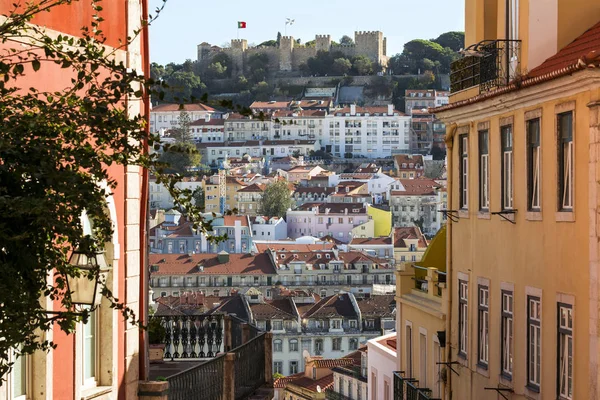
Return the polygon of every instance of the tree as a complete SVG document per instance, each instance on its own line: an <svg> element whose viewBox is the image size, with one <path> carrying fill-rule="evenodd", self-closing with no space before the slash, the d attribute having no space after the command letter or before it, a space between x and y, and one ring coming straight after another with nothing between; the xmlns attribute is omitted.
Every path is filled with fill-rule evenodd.
<svg viewBox="0 0 600 400"><path fill-rule="evenodd" d="M266 79L269 67L269 56L265 53L255 53L248 57L248 70L250 74L251 79L255 82L260 82Z"/></svg>
<svg viewBox="0 0 600 400"><path fill-rule="evenodd" d="M173 73L165 78L166 83L168 88L165 93L164 100L168 102L172 102L177 103L185 101L190 101L194 97L200 97L201 91L206 88L198 76L191 72L181 71L181 70Z"/></svg>
<svg viewBox="0 0 600 400"><path fill-rule="evenodd" d="M276 43L277 41L277 47L279 47L281 40L282 36L281 32L277 32Z"/></svg>
<svg viewBox="0 0 600 400"><path fill-rule="evenodd" d="M162 154L160 156L159 161L165 165L165 172L170 173L174 173L182 175L189 175L189 168L198 166L201 161L201 156L194 144L187 142L182 142L174 145L164 145Z"/></svg>
<svg viewBox="0 0 600 400"><path fill-rule="evenodd" d="M174 137L177 143L191 143L192 139L191 133L190 126L192 122L189 113L182 109L178 118L178 124L172 131L171 136Z"/></svg>
<svg viewBox="0 0 600 400"><path fill-rule="evenodd" d="M193 193L193 198L195 206L202 210L205 210L205 202L204 191L201 187L196 188Z"/></svg>
<svg viewBox="0 0 600 400"><path fill-rule="evenodd" d="M9 352L17 348L21 355L50 350L56 346L43 333L55 328L72 334L78 322L89 320L90 310L76 308L67 285L67 278L81 277L95 280L97 269L88 274L69 264L70 253L75 249L91 255L111 241L114 227L107 207L107 189L98 183L103 181L113 193L119 183L111 173L132 165L147 168L188 213L196 228L206 233L208 228L200 212L191 205L191 191L176 188L176 177L164 174L164 167L146 151L145 144L152 146L158 138L147 134L144 116L129 117L129 107L150 95L151 83L119 61L107 47L101 30L102 14L99 6L88 28L82 29L80 37L65 35L49 35L44 28L27 24L32 18L57 6L69 8L70 0L38 0L34 2L17 2L0 23L0 42L5 50L0 55L0 120L3 124L0 140L0 269L3 274L0 285L0 377L10 371ZM63 88L46 91L43 86L31 87L31 76L57 69L66 77L72 77ZM110 307L120 311L128 323L141 325L135 314L114 296L105 282L101 282L101 293ZM84 235L81 217L85 214L93 223L93 235ZM11 39L27 37L27 48ZM137 32L123 44L124 49L136 38ZM46 302L54 303L53 312L45 308Z"/></svg>
<svg viewBox="0 0 600 400"><path fill-rule="evenodd" d="M290 195L290 191L287 181L279 181L275 183L269 184L264 191L260 203L260 213L263 215L272 217L273 216L284 217L288 209L291 208L293 201Z"/></svg>
<svg viewBox="0 0 600 400"><path fill-rule="evenodd" d="M442 149L436 145L433 145L430 151L430 155L432 155L433 160L444 160L446 155L446 152Z"/></svg>
<svg viewBox="0 0 600 400"><path fill-rule="evenodd" d="M352 66L352 63L346 58L339 58L335 59L331 68L333 73L337 75L343 75L349 72Z"/></svg>
<svg viewBox="0 0 600 400"><path fill-rule="evenodd" d="M362 55L354 58L353 63L353 68L359 76L360 75L369 75L373 73L373 64L371 60L367 57Z"/></svg>
<svg viewBox="0 0 600 400"><path fill-rule="evenodd" d="M213 79L219 79L227 77L227 72L228 68L220 63L221 62L212 62L207 68L206 74L208 78Z"/></svg>
<svg viewBox="0 0 600 400"><path fill-rule="evenodd" d="M354 45L354 42L352 38L346 35L345 35L340 38L340 44L343 45Z"/></svg>
<svg viewBox="0 0 600 400"><path fill-rule="evenodd" d="M463 48L465 43L465 37L464 32L453 31L447 32L442 34L435 39L431 40L431 41L436 43L445 48L449 48L455 52L457 52Z"/></svg>

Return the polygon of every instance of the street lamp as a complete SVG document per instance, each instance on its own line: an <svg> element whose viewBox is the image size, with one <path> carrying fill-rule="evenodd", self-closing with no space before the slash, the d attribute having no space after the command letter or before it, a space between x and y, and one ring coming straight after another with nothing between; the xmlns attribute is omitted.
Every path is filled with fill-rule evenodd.
<svg viewBox="0 0 600 400"><path fill-rule="evenodd" d="M106 282L106 277L111 268L107 263L103 251L86 252L76 249L73 252L69 260L70 265L79 270L79 276L71 276L67 275L67 287L70 294L72 304L77 305L88 306L94 309L101 303L101 283Z"/></svg>

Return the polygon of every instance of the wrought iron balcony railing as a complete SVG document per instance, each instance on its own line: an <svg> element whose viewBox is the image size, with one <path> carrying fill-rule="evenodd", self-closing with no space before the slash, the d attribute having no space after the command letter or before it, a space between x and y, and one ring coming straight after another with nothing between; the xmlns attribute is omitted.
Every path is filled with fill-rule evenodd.
<svg viewBox="0 0 600 400"><path fill-rule="evenodd" d="M418 385L418 380L412 378L404 377L404 371L394 371L394 400L440 400L440 399L432 397L432 390L427 388L420 388Z"/></svg>
<svg viewBox="0 0 600 400"><path fill-rule="evenodd" d="M484 40L467 48L462 51L464 57L451 64L451 72L450 76L452 93L473 87L479 86L480 94L496 88L508 85L512 81L520 75L520 40Z"/></svg>

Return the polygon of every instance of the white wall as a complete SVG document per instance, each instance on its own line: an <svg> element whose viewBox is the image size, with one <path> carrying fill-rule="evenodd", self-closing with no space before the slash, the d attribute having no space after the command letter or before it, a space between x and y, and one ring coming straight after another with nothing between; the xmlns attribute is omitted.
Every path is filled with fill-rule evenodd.
<svg viewBox="0 0 600 400"><path fill-rule="evenodd" d="M393 399L393 373L397 368L397 353L391 349L376 342L385 339L396 339L396 333L392 333L387 335L372 339L368 341L368 383L369 387L368 394L368 400L382 400L385 398L384 391L386 387L385 383L388 382L389 392L389 398ZM373 377L376 377L376 385L373 384ZM376 386L376 393L372 392Z"/></svg>

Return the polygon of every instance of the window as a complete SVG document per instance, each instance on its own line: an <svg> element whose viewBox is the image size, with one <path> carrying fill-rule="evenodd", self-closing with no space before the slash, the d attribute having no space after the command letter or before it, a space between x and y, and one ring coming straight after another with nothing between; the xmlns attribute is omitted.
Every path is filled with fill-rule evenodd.
<svg viewBox="0 0 600 400"><path fill-rule="evenodd" d="M557 115L559 116L557 122L558 130L558 207L559 211L572 211L573 207L573 190L574 168L573 157L574 159L573 134L573 115L571 111Z"/></svg>
<svg viewBox="0 0 600 400"><path fill-rule="evenodd" d="M480 182L479 189L479 209L485 211L489 210L489 133L486 129L479 132L479 178Z"/></svg>
<svg viewBox="0 0 600 400"><path fill-rule="evenodd" d="M478 351L478 365L483 368L487 369L489 357L489 286L479 285L478 288L478 344L479 342Z"/></svg>
<svg viewBox="0 0 600 400"><path fill-rule="evenodd" d="M558 375L558 394L561 399L572 399L573 395L573 324L572 305L568 304L558 303L558 352L558 365L557 369Z"/></svg>
<svg viewBox="0 0 600 400"><path fill-rule="evenodd" d="M459 343L458 350L458 354L466 358L467 354L468 325L467 323L468 315L468 281L459 280L459 296L458 325L459 335L458 339Z"/></svg>
<svg viewBox="0 0 600 400"><path fill-rule="evenodd" d="M82 384L85 386L96 386L97 358L97 312L91 312L87 323L83 324L82 337L83 342L82 345L82 376L83 380Z"/></svg>
<svg viewBox="0 0 600 400"><path fill-rule="evenodd" d="M335 351L340 351L342 347L341 345L342 341L342 338L333 338L332 341L332 350Z"/></svg>
<svg viewBox="0 0 600 400"><path fill-rule="evenodd" d="M540 211L540 175L541 171L540 140L540 118L535 118L537 119L528 120L526 125L527 133L527 171L528 177L527 181L528 187L528 201L527 206L529 211Z"/></svg>
<svg viewBox="0 0 600 400"><path fill-rule="evenodd" d="M296 339L290 339L289 342L289 351L298 351L298 340Z"/></svg>
<svg viewBox="0 0 600 400"><path fill-rule="evenodd" d="M341 320L337 319L333 319L335 320L332 320L332 329L341 329Z"/></svg>
<svg viewBox="0 0 600 400"><path fill-rule="evenodd" d="M321 339L316 339L315 342L315 354L317 355L321 355L323 352L323 340Z"/></svg>
<svg viewBox="0 0 600 400"><path fill-rule="evenodd" d="M501 326L501 371L502 375L510 379L512 378L513 364L513 293L509 291L502 291L502 303Z"/></svg>
<svg viewBox="0 0 600 400"><path fill-rule="evenodd" d="M502 187L501 185L502 193L502 210L509 210L513 208L513 143L512 126L509 125L501 127L501 144L502 158L501 177Z"/></svg>
<svg viewBox="0 0 600 400"><path fill-rule="evenodd" d="M412 368L413 367L412 358L413 351L412 346L412 326L410 325L406 325L405 329L406 333L405 342L406 340L406 372L408 377L413 377L413 373Z"/></svg>
<svg viewBox="0 0 600 400"><path fill-rule="evenodd" d="M539 392L541 372L541 301L539 297L529 296L527 298L528 309L527 314L527 324L528 328L527 335L527 386Z"/></svg>
<svg viewBox="0 0 600 400"><path fill-rule="evenodd" d="M354 338L350 338L349 341L349 350L357 350L358 348L358 339Z"/></svg>
<svg viewBox="0 0 600 400"><path fill-rule="evenodd" d="M273 365L273 373L276 374L283 374L283 363L280 361L275 361Z"/></svg>
<svg viewBox="0 0 600 400"><path fill-rule="evenodd" d="M276 352L282 352L282 340L278 339L277 339L273 341L273 351Z"/></svg>
<svg viewBox="0 0 600 400"><path fill-rule="evenodd" d="M26 400L28 392L27 385L28 367L27 356L17 356L16 352L12 352L12 357L13 365L11 373L8 379L8 387L9 393L8 399Z"/></svg>
<svg viewBox="0 0 600 400"><path fill-rule="evenodd" d="M291 361L289 362L290 370L290 375L298 373L298 361Z"/></svg>
<svg viewBox="0 0 600 400"><path fill-rule="evenodd" d="M419 335L419 339L420 367L419 385L427 388L427 337L422 331Z"/></svg>
<svg viewBox="0 0 600 400"><path fill-rule="evenodd" d="M460 162L459 169L460 179L459 183L460 189L460 208L464 209L468 209L468 138L466 134L464 134L459 136L459 146Z"/></svg>
<svg viewBox="0 0 600 400"><path fill-rule="evenodd" d="M283 330L283 322L280 320L275 320L277 321L273 321L273 326L272 330L277 331L279 331Z"/></svg>

